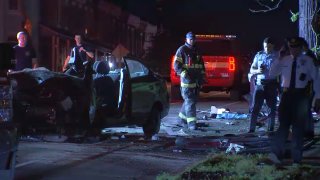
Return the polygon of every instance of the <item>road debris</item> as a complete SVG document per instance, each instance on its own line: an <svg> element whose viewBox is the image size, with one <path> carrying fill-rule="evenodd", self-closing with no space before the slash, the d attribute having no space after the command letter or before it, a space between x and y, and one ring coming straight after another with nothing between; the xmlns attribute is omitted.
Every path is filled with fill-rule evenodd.
<svg viewBox="0 0 320 180"><path fill-rule="evenodd" d="M248 114L243 113L231 112L226 111L220 114L217 114L216 118L219 119L230 119L239 120L243 120L248 119Z"/></svg>
<svg viewBox="0 0 320 180"><path fill-rule="evenodd" d="M227 122L224 124L231 125L235 125L235 122Z"/></svg>
<svg viewBox="0 0 320 180"><path fill-rule="evenodd" d="M111 138L109 139L114 140L119 140L119 137L117 136L111 136Z"/></svg>
<svg viewBox="0 0 320 180"><path fill-rule="evenodd" d="M165 130L168 135L171 136L189 136L189 134L185 133L183 129L181 129L178 131L174 131L170 128L166 128Z"/></svg>
<svg viewBox="0 0 320 180"><path fill-rule="evenodd" d="M156 134L152 136L151 139L152 141L156 141L160 140L160 137Z"/></svg>
<svg viewBox="0 0 320 180"><path fill-rule="evenodd" d="M182 153L182 150L178 149L174 149L173 152L176 153Z"/></svg>
<svg viewBox="0 0 320 180"><path fill-rule="evenodd" d="M241 151L245 149L245 147L241 145L232 143L230 143L230 144L226 151L227 154L237 154Z"/></svg>

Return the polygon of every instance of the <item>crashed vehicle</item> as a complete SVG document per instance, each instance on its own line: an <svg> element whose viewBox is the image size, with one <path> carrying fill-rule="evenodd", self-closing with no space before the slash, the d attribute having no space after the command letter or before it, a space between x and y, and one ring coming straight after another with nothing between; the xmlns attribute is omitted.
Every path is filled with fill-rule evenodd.
<svg viewBox="0 0 320 180"><path fill-rule="evenodd" d="M12 66L11 61L13 58L13 51L12 46L17 43L11 42L1 42L0 45L0 175L1 179L14 179L15 159L17 151L18 141L17 128L12 120L13 111L12 106L12 88L11 83L7 75L8 69L11 69Z"/></svg>
<svg viewBox="0 0 320 180"><path fill-rule="evenodd" d="M80 78L57 72L53 72L43 68L31 69L27 69L17 72L13 72L8 75L16 82L14 89L14 119L20 123L22 129L29 131L48 132L48 126L54 131L69 135L73 134L76 129L81 130L100 130L107 127L130 125L135 125L142 126L145 136L150 137L159 132L160 128L161 119L167 115L169 110L169 97L166 86L165 80L151 71L138 60L133 58L127 57L122 58L121 62L113 62L107 55L99 61L93 64L89 62L86 66L84 77Z"/></svg>

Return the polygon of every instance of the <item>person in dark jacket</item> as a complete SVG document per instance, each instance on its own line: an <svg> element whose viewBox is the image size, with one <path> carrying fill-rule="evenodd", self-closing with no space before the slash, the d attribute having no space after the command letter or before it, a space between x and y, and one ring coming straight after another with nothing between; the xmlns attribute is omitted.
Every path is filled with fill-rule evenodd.
<svg viewBox="0 0 320 180"><path fill-rule="evenodd" d="M38 67L38 64L35 51L31 44L29 43L28 42L28 35L26 32L22 31L17 33L17 37L18 43L17 45L13 47L15 55L15 59L13 63L15 65L14 70L17 71L22 70L26 68L34 68Z"/></svg>
<svg viewBox="0 0 320 180"><path fill-rule="evenodd" d="M88 59L88 57L92 59L94 56L93 51L92 53L90 49L87 45L83 44L81 35L80 34L76 34L74 38L76 44L71 50L70 54L66 59L63 67L63 71L67 74L81 77L83 75L84 71L84 64Z"/></svg>
<svg viewBox="0 0 320 180"><path fill-rule="evenodd" d="M205 80L205 69L202 57L199 52L197 47L195 44L196 40L196 36L191 32L186 33L186 41L184 45L180 46L175 55L174 60L174 69L177 74L180 75L181 94L184 101L179 114L179 117L182 123L187 124L190 130L196 130L196 119L197 121L196 112L196 104L200 89Z"/></svg>

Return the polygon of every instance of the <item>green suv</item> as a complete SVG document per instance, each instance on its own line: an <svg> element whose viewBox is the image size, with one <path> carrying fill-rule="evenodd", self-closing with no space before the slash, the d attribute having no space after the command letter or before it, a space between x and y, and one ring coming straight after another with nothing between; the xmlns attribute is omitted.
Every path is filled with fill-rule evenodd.
<svg viewBox="0 0 320 180"><path fill-rule="evenodd" d="M145 136L150 137L159 132L161 119L167 115L170 107L168 94L165 80L158 75L154 73L141 62L135 58L125 57L115 62L111 56L102 56L99 61L93 64L89 62L86 66L85 74L83 78L72 76L57 72L50 71L44 68L30 69L10 73L9 76L14 80L16 85L13 89L14 95L14 109L15 111L14 120L20 123L22 130L37 129L43 132L56 131L72 134L71 132L78 128L85 130L91 129L98 130L108 127L131 125L135 125L142 126ZM100 72L96 69L100 62ZM48 127L45 131L43 127Z"/></svg>

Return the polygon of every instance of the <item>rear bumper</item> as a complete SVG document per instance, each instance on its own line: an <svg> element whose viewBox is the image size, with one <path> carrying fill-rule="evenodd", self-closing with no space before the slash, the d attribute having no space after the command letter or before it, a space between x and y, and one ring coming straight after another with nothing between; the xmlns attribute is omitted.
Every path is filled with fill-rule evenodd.
<svg viewBox="0 0 320 180"><path fill-rule="evenodd" d="M203 88L208 88L212 87L221 88L230 88L232 87L234 83L234 79L232 78L216 78L214 79L207 79L207 81L203 86Z"/></svg>

